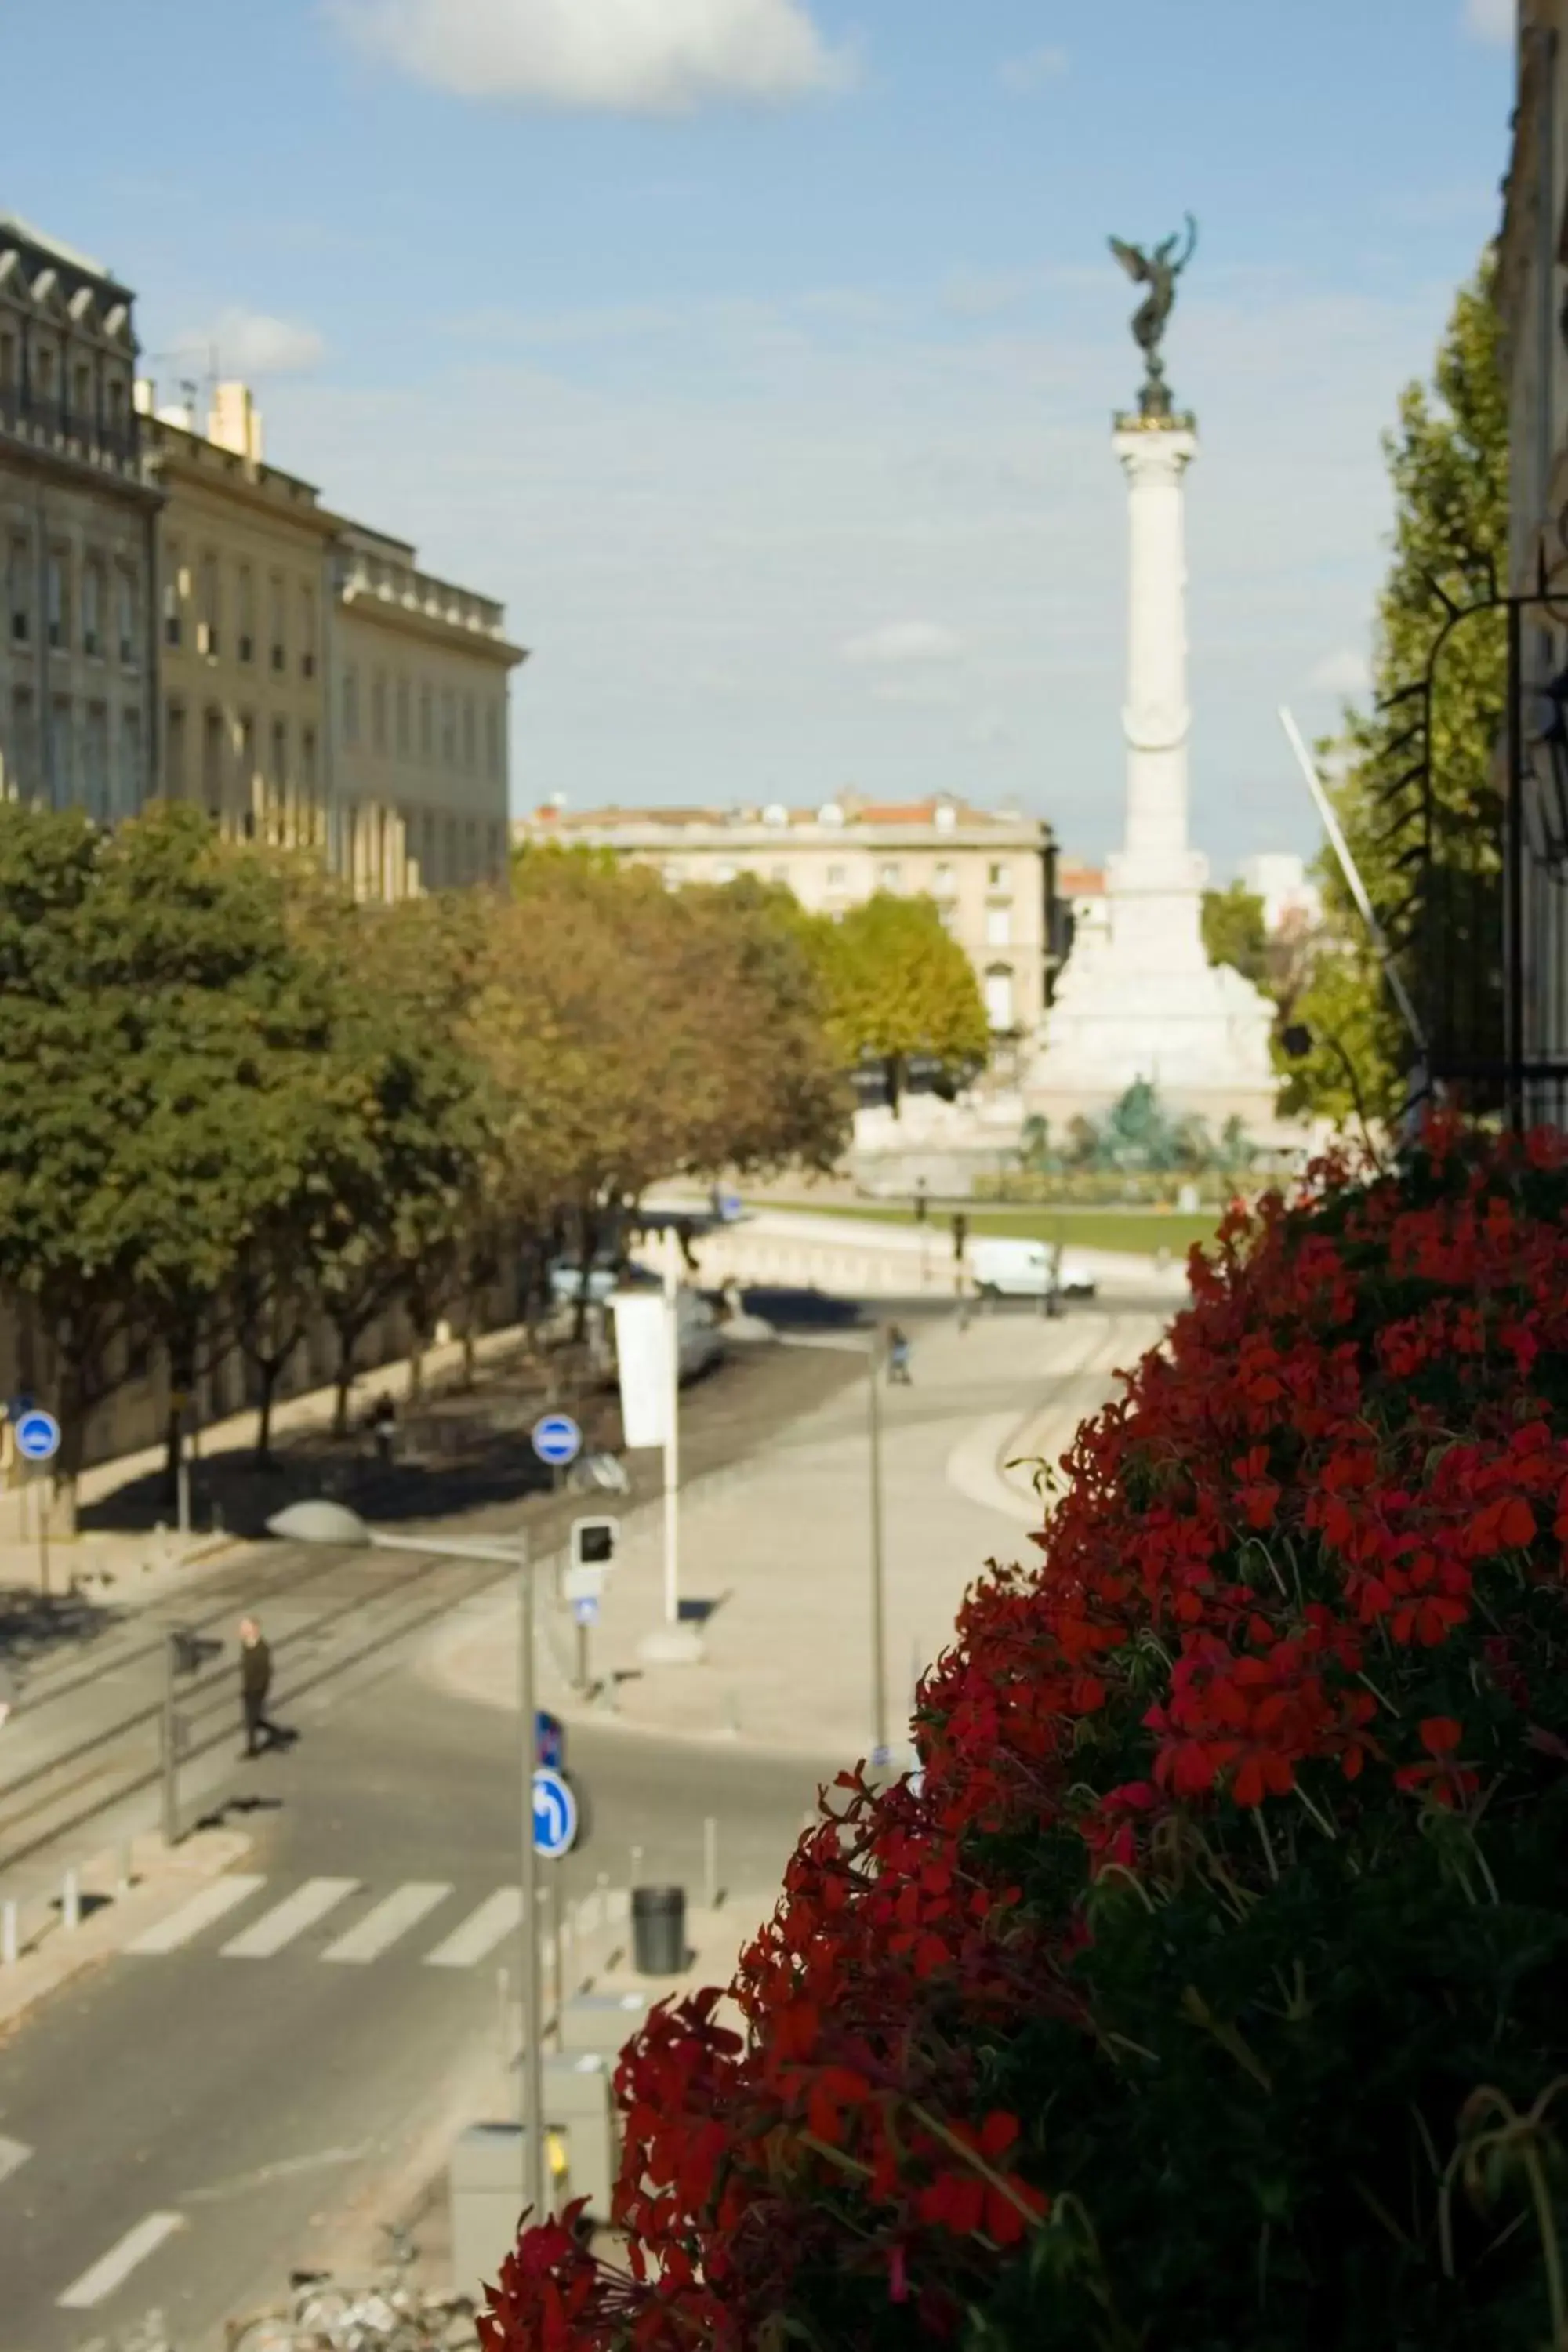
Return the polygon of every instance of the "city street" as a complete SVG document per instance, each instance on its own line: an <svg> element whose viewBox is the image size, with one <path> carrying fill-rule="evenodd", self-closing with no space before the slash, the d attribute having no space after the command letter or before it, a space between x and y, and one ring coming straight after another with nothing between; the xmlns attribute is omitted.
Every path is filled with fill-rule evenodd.
<svg viewBox="0 0 1568 2352"><path fill-rule="evenodd" d="M510 1644L484 1620L507 1607L499 1594L348 1665L279 1710L302 1734L297 1747L245 1767L222 1762L224 1819L251 1842L227 1875L172 1897L165 1920L21 2019L0 2055L0 2224L7 2252L5 2352L79 2352L160 2308L184 2352L218 2346L223 2321L276 2297L290 2266L341 2260L438 2174L456 2132L510 2099L500 2065L502 1970L513 1955L520 1775ZM775 1519L781 1462L793 1491L799 1636L792 1649L771 1615L748 1613L740 1576L724 1678L743 1692L776 1685L780 1661L799 1678L796 1739L712 1738L671 1717L657 1693L611 1724L569 1719L569 1760L592 1803L591 1841L564 1865L567 1895L632 1878L701 1886L704 1819L713 1817L737 1942L763 1914L819 1781L865 1749L864 1651L847 1628L835 1640L854 1671L824 1664L813 1573L833 1573L835 1520L865 1506L853 1452L862 1399L835 1384L689 1506L694 1574L705 1570L740 1502L754 1525ZM915 1387L887 1393L889 1613L895 1722L903 1729L913 1622L934 1648L938 1595L951 1604L990 1552L1016 1551L1032 1505L1003 1465L1008 1432L1056 1426L1089 1406L1155 1319L1119 1308L1116 1318L997 1314L961 1336L948 1319L919 1326ZM658 1557L638 1535L623 1569L626 1628L657 1607ZM542 1644L545 1697L568 1703L549 1642ZM492 1670L474 1680L474 1636ZM863 1517L847 1540L863 1552Z"/></svg>

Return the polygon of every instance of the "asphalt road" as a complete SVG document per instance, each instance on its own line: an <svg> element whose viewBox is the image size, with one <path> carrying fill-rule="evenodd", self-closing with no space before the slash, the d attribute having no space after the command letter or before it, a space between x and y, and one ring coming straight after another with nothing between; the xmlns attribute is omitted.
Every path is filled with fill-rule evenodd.
<svg viewBox="0 0 1568 2352"><path fill-rule="evenodd" d="M319 2260L348 2210L389 2220L400 2210L388 2185L427 2148L433 2174L462 2122L495 2118L500 2034L497 1969L511 1955L503 1939L463 1966L431 1967L431 1953L516 1878L521 1769L515 1717L448 1696L417 1671L418 1643L395 1643L335 1668L284 1709L301 1733L296 1748L246 1768L225 1757L222 1794L240 1798L254 1843L240 1869L255 1880L230 1915L164 1953L120 1952L52 1997L0 2049L0 2352L108 2352L151 2309L164 2312L178 2352L216 2352L226 2319L275 2300L291 2266ZM563 1866L584 1893L600 1874L625 1886L636 1848L643 1879L700 1885L703 1817L718 1818L721 1881L742 1895L771 1889L832 1761L659 1742L618 1729L573 1729L570 1759L593 1803L590 1844ZM802 1382L801 1404L843 1373L831 1358L778 1350L773 1372L710 1387L712 1458L740 1459L785 1403L767 1381ZM429 1908L363 1966L329 1961L331 1947L388 1901ZM274 1937L248 1933L289 1906ZM325 1571L330 1577L363 1575L363 1560Z"/></svg>
<svg viewBox="0 0 1568 2352"><path fill-rule="evenodd" d="M31 2151L0 2184L0 2352L81 2352L160 2308L182 2352L220 2342L223 2320L275 2298L291 2265L313 2259L324 2216L386 2175L499 2043L497 1974L507 1943L470 1969L433 1969L426 1960L440 1937L516 1876L519 1774L515 1724L498 1713L447 1700L401 1662L368 1672L299 1715L300 1744L250 1769L256 1841L243 1868L265 1880L246 1906L181 1948L161 1955L119 1954L48 2001L0 2054L0 2173L6 2146ZM574 1731L569 1761L592 1794L591 1843L563 1866L584 1890L601 1869L624 1885L632 1847L642 1847L644 1875L700 1885L704 1814L718 1817L721 1875L735 1886L774 1885L816 1788L811 1764L658 1747L616 1734ZM426 1924L364 1967L329 1966L321 1956L344 1927L407 1885L450 1887ZM222 1943L310 1881L353 1880L336 1910L268 1957L225 1957ZM96 2304L63 2310L58 2300L116 2250L166 2226L169 2233Z"/></svg>

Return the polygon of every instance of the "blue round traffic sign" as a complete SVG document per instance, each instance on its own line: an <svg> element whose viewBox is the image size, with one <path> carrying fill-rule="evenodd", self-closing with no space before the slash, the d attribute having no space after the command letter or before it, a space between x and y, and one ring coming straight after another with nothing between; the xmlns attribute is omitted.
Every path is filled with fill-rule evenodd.
<svg viewBox="0 0 1568 2352"><path fill-rule="evenodd" d="M541 1419L531 1433L533 1450L542 1461L552 1467L563 1467L571 1464L581 1451L583 1441L581 1430L573 1418L565 1413L552 1413Z"/></svg>
<svg viewBox="0 0 1568 2352"><path fill-rule="evenodd" d="M578 1829L578 1810L575 1797L562 1772L547 1768L536 1769L532 1783L533 1840L535 1850L543 1859L559 1859L570 1852L575 1842Z"/></svg>
<svg viewBox="0 0 1568 2352"><path fill-rule="evenodd" d="M35 1407L26 1411L15 1423L16 1447L23 1457L31 1462L44 1462L52 1458L59 1448L61 1434L58 1423L48 1412Z"/></svg>

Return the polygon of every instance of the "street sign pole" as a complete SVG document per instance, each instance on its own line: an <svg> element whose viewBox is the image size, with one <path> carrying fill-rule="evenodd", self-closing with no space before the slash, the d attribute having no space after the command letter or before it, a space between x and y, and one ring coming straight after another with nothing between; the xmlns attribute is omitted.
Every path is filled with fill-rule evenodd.
<svg viewBox="0 0 1568 2352"><path fill-rule="evenodd" d="M874 1332L868 1352L868 1423L870 1490L871 1643L873 1765L883 1766L889 1760L886 1681L886 1622L881 1431L880 1379L883 1353L879 1330Z"/></svg>
<svg viewBox="0 0 1568 2352"><path fill-rule="evenodd" d="M163 1677L161 1722L162 1740L162 1786L163 1837L164 1847L172 1851L179 1840L177 1728L175 1700L176 1643L172 1633L165 1637L163 1648Z"/></svg>
<svg viewBox="0 0 1568 2352"><path fill-rule="evenodd" d="M519 1538L520 1653L519 1664L522 1770L521 1936L521 2051L520 2055L523 2153L523 2200L536 2227L548 2221L542 2058L542 2011L539 1976L539 1877L534 1822L534 1776L538 1760L533 1580L526 1538Z"/></svg>
<svg viewBox="0 0 1568 2352"><path fill-rule="evenodd" d="M35 1482L39 1560L40 1595L47 1600L50 1594L50 1569L48 1545L49 1496L51 1475L42 1465L36 1466L32 1474Z"/></svg>
<svg viewBox="0 0 1568 2352"><path fill-rule="evenodd" d="M665 1229L663 1274L668 1327L668 1385L664 1457L664 1571L666 1623L673 1627L679 1622L679 1291L681 1257L678 1230L672 1223Z"/></svg>

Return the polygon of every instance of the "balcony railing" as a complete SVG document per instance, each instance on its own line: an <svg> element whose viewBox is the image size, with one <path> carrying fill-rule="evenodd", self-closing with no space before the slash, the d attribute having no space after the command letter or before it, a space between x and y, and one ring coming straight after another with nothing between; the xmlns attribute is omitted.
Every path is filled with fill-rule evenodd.
<svg viewBox="0 0 1568 2352"><path fill-rule="evenodd" d="M137 470L140 443L134 413L117 422L75 413L57 401L13 387L0 387L0 433L87 464L131 474Z"/></svg>

